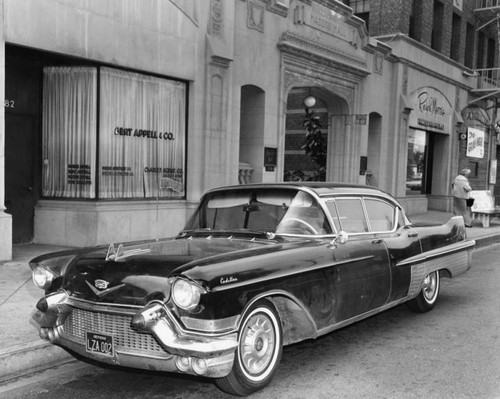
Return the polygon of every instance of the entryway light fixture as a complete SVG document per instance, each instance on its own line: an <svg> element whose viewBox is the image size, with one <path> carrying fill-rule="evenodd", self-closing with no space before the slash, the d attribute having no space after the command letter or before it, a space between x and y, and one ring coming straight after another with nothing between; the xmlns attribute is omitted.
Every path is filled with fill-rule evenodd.
<svg viewBox="0 0 500 399"><path fill-rule="evenodd" d="M311 108L315 106L316 101L315 97L311 95L308 95L304 100L304 106L307 108Z"/></svg>

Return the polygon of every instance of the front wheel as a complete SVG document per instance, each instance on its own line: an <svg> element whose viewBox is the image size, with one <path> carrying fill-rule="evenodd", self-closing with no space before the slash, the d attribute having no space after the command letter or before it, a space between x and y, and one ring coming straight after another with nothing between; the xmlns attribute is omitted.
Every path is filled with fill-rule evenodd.
<svg viewBox="0 0 500 399"><path fill-rule="evenodd" d="M437 301L439 292L440 284L439 271L435 271L426 276L424 280L423 286L418 296L415 298L407 302L408 307L412 310L419 313L424 313L431 310L435 305Z"/></svg>
<svg viewBox="0 0 500 399"><path fill-rule="evenodd" d="M282 350L282 329L279 317L274 307L267 300L262 300L253 305L248 311L241 325L238 336L239 342L232 371L228 376L216 380L217 387L228 393L239 396L246 396L265 387L273 378L281 358Z"/></svg>

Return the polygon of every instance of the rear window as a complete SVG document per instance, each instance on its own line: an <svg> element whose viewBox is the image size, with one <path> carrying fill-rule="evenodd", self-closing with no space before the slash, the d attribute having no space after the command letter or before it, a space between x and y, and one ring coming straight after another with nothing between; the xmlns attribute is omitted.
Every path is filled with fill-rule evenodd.
<svg viewBox="0 0 500 399"><path fill-rule="evenodd" d="M376 232L381 232L394 230L396 211L395 207L388 203L380 200L372 199L365 199L365 205L371 229L371 231Z"/></svg>
<svg viewBox="0 0 500 399"><path fill-rule="evenodd" d="M337 231L341 230L350 233L357 233L368 232L368 226L363 209L361 198L341 198L334 201L330 201L326 204L330 210Z"/></svg>

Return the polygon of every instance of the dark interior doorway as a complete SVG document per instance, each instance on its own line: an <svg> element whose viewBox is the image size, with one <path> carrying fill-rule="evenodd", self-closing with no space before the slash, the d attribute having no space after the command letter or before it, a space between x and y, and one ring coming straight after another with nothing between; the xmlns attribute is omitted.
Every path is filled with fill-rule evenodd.
<svg viewBox="0 0 500 399"><path fill-rule="evenodd" d="M41 174L40 155L40 127L41 91L41 64L40 57L27 50L11 46L6 46L5 89L5 198L6 212L12 215L12 223L13 227L12 236L14 244L33 242L34 236L34 212L39 196Z"/></svg>
<svg viewBox="0 0 500 399"><path fill-rule="evenodd" d="M13 225L13 243L27 243L32 242L34 231L34 209L36 202L34 187L34 160L36 157L34 153L36 146L35 139L37 136L35 129L34 118L29 115L24 115L10 114L6 113L5 120L5 130L6 132L5 143L6 152L5 157L5 161L8 166L5 183L5 200L6 212L12 215Z"/></svg>

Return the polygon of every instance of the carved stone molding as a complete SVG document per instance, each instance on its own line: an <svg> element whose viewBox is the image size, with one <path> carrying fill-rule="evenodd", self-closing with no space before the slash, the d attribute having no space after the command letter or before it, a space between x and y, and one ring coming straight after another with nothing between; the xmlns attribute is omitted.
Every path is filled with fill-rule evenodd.
<svg viewBox="0 0 500 399"><path fill-rule="evenodd" d="M383 75L383 68L384 56L381 54L378 53L374 55L373 62L373 72L379 74L379 75Z"/></svg>
<svg viewBox="0 0 500 399"><path fill-rule="evenodd" d="M333 66L342 67L358 73L364 77L368 75L367 65L365 60L354 55L343 51L337 48L325 45L316 38L312 37L307 37L291 32L285 32L282 36L278 44L281 51L299 55L306 59L310 59L314 57L316 62L321 63L329 67ZM322 36L319 32L316 34Z"/></svg>
<svg viewBox="0 0 500 399"><path fill-rule="evenodd" d="M211 0L211 12L209 28L209 34L215 37L221 38L223 35L223 7L222 0Z"/></svg>
<svg viewBox="0 0 500 399"><path fill-rule="evenodd" d="M408 93L408 73L409 69L407 63L403 64L402 86L402 93L403 95L407 95Z"/></svg>
<svg viewBox="0 0 500 399"><path fill-rule="evenodd" d="M247 7L247 27L264 33L264 26L265 8L263 4L259 1L255 0L248 0Z"/></svg>
<svg viewBox="0 0 500 399"><path fill-rule="evenodd" d="M356 116L352 114L344 115L344 121L346 126L353 125L354 123L355 117Z"/></svg>
<svg viewBox="0 0 500 399"><path fill-rule="evenodd" d="M290 3L292 1L288 0L267 0L267 9L268 11L276 14L286 18L288 15Z"/></svg>
<svg viewBox="0 0 500 399"><path fill-rule="evenodd" d="M343 98L347 103L352 105L355 94L356 86L339 77L330 76L320 73L321 76L310 76L306 69L302 73L289 70L285 70L284 76L285 92L287 93L294 87L300 86L305 87L320 87Z"/></svg>

